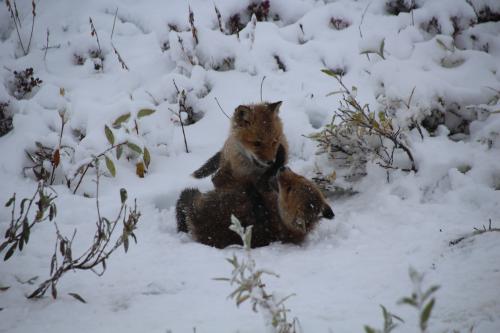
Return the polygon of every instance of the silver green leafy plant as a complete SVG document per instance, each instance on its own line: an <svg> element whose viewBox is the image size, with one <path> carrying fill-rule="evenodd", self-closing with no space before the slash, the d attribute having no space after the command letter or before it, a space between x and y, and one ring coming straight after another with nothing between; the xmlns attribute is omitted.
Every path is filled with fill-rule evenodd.
<svg viewBox="0 0 500 333"><path fill-rule="evenodd" d="M235 288L229 297L235 300L237 306L247 301L251 302L253 311L263 313L266 326L271 332L282 333L293 333L298 332L298 320L295 318L290 322L287 317L287 313L291 311L286 308L284 303L292 294L280 300L278 300L274 294L267 291L261 277L265 274L280 277L276 274L266 270L258 269L254 260L251 255L251 248L252 226L247 227L243 227L238 219L232 215L230 229L238 234L243 242L243 246L246 255L245 259L238 258L235 254L226 260L231 264L233 268L230 278L216 278L216 280L229 282L231 286L235 286Z"/></svg>
<svg viewBox="0 0 500 333"><path fill-rule="evenodd" d="M429 322L435 302L434 294L440 287L435 285L429 287L428 289L422 289L422 286L424 275L415 270L414 268L410 267L409 274L413 287L413 291L410 296L402 298L397 304L406 304L415 308L418 312L418 319L420 332L424 333L428 332ZM366 333L390 333L399 325L395 322L404 323L404 320L398 316L390 312L382 305L381 304L384 322L383 329L376 329L367 325L363 326Z"/></svg>
<svg viewBox="0 0 500 333"><path fill-rule="evenodd" d="M66 273L70 271L74 271L89 270L99 276L103 275L107 267L107 262L109 258L118 248L123 247L126 253L129 248L130 238L137 242L134 232L140 219L141 214L138 210L135 200L133 208L127 205L127 192L123 187L120 191L121 206L117 215L114 219L109 219L101 215L99 197L99 165L97 162L96 191L96 203L97 215L96 230L92 241L87 249L77 256L75 255L72 247L73 241L76 235L76 228L70 239L63 235L54 221L56 232L56 242L53 254L50 263L50 278L41 283L38 288L29 295L28 298L41 298L50 288L52 297L56 300L58 292L56 287L61 277ZM86 302L79 294L73 293L67 293L71 296L84 303ZM122 226L121 232L119 232L120 221Z"/></svg>
<svg viewBox="0 0 500 333"><path fill-rule="evenodd" d="M0 254L4 249L8 248L4 257L4 261L8 260L15 252L17 248L20 252L27 245L31 235L31 231L37 224L42 223L47 220L51 221L56 217L57 211L57 207L55 201L57 194L54 189L47 185L44 181L40 181L35 192L31 198L23 198L20 203L18 211L19 215L16 214L16 193L6 202L5 207L11 207L11 222L5 233L4 240L0 245ZM36 206L36 213L31 215L31 209Z"/></svg>

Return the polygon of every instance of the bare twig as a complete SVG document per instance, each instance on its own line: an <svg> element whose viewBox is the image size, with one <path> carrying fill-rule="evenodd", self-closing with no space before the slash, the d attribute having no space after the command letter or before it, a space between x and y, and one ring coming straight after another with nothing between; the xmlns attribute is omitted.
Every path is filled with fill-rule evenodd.
<svg viewBox="0 0 500 333"><path fill-rule="evenodd" d="M471 233L465 235L456 239L450 241L449 244L451 246L457 245L457 244L466 239L489 232L500 232L500 228L496 228L492 227L492 221L493 220L489 219L489 224L487 229L483 224L482 228L478 228L474 227L473 230L475 230Z"/></svg>
<svg viewBox="0 0 500 333"><path fill-rule="evenodd" d="M128 71L129 69L125 62L121 56L112 42L111 41L111 45L114 51L114 52L117 56L118 60L120 63L122 67L122 69L124 69Z"/></svg>
<svg viewBox="0 0 500 333"><path fill-rule="evenodd" d="M219 29L223 34L224 32L222 21L222 17L219 10L215 4L214 2L214 6L217 18Z"/></svg>
<svg viewBox="0 0 500 333"><path fill-rule="evenodd" d="M46 60L46 56L49 48L49 38L50 32L48 28L47 27L46 39L46 43L44 55L44 61Z"/></svg>
<svg viewBox="0 0 500 333"><path fill-rule="evenodd" d="M215 98L214 98L219 107L219 108L224 115L229 119L231 118L225 113L225 112L221 106L216 96Z"/></svg>
<svg viewBox="0 0 500 333"><path fill-rule="evenodd" d="M176 112L170 108L169 109L170 111L178 117L181 127L183 135L185 146L186 153L189 153L186 136L185 133L184 126L180 112Z"/></svg>
<svg viewBox="0 0 500 333"><path fill-rule="evenodd" d="M91 28L91 36L95 36L96 38L98 49L99 55L98 57L101 61L101 69L103 73L104 71L104 62L102 50L101 48L99 39L98 34L91 17L89 17L89 21Z"/></svg>
<svg viewBox="0 0 500 333"><path fill-rule="evenodd" d="M198 38L197 29L194 24L194 14L189 5L189 21L191 28L192 35L196 45L198 45L199 41Z"/></svg>
<svg viewBox="0 0 500 333"><path fill-rule="evenodd" d="M29 53L32 39L33 34L34 30L35 19L36 15L36 7L35 0L32 0L32 25L29 40L27 48L26 53L25 55Z"/></svg>
<svg viewBox="0 0 500 333"><path fill-rule="evenodd" d="M115 26L118 10L118 7L117 6L114 16L112 29L111 33L110 38L111 41L113 38L113 37Z"/></svg>
<svg viewBox="0 0 500 333"><path fill-rule="evenodd" d="M92 167L96 167L95 162L100 158L110 151L127 144L129 142L127 141L114 145L113 145L93 158L91 161L86 164L81 166L79 169L80 171L83 167L83 171L77 184L74 190L73 189L73 194L75 194L88 170Z"/></svg>

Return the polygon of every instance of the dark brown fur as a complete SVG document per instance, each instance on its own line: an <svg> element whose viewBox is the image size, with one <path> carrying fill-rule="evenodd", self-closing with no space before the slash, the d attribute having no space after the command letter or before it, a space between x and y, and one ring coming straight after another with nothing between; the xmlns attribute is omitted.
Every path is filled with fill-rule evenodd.
<svg viewBox="0 0 500 333"><path fill-rule="evenodd" d="M231 219L231 215L235 215L240 221L243 226L253 226L251 247L264 246L276 241L299 244L303 242L308 233L313 229L321 217L333 218L334 214L322 195L312 182L294 173L289 168L282 168L276 177L279 191L262 191L253 186L241 190L235 189L221 189L208 192L203 194L195 189L187 189L183 191L177 204L178 231L188 231L197 242L220 248L233 244L241 244L241 240L238 235L229 229Z"/></svg>

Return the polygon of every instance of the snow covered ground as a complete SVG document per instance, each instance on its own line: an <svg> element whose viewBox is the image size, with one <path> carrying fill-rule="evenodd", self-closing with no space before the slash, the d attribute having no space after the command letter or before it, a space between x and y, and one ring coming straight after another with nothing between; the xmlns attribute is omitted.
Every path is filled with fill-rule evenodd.
<svg viewBox="0 0 500 333"><path fill-rule="evenodd" d="M65 180L92 157L110 147L103 129L128 112L132 116L113 132L117 143L127 140L150 150L151 162L144 178L136 177L137 154L127 150L130 161L110 155L116 167L116 177L101 176L100 203L103 216L115 216L120 206L119 188L127 188L129 200L136 198L142 215L136 232L138 244L131 244L127 254L120 249L108 260L106 273L100 278L89 271L68 272L59 282L57 301L48 296L35 301L24 298L48 277L55 239L54 224L48 221L35 226L25 248L0 265L0 287L11 287L0 293L0 332L193 332L263 332L265 328L261 314L255 314L246 302L238 308L228 296L233 287L212 278L229 276L232 267L224 260L233 254L244 255L242 249L215 249L194 242L186 235L176 233L174 205L181 190L189 186L207 190L212 186L209 179L198 181L189 175L222 146L230 125L214 98L229 115L237 105L261 101L261 82L264 101L284 101L280 112L290 146L290 168L312 178L318 168L330 173L333 167L325 155L316 156L316 142L305 137L328 124L342 96L327 94L340 88L336 81L319 70L327 68L343 73L346 86L357 86L357 98L374 110L387 104L393 109L395 120L402 125L422 120L434 110L445 115L445 122L431 135L424 129L423 140L415 128L408 133L408 141L418 166L418 173L392 172L388 183L385 169L368 162L366 177L351 185L359 194L329 200L336 216L333 221L323 220L303 246L275 244L251 252L259 268L272 270L281 277L264 276L267 289L281 296L296 294L285 302L293 317L297 317L304 332L363 332L363 325L383 326L379 303L406 320L396 331L419 332L416 310L396 302L413 291L408 275L410 265L425 274L424 286L440 285L430 323L429 332L500 332L500 232L488 232L467 238L452 247L449 242L491 222L493 227L500 228L500 113L500 72L500 22L475 23L484 5L500 14L500 3L495 0L472 0L475 9L463 0L416 0L417 8L409 13L387 14L386 0L270 0L268 22L256 22L245 16L251 1L215 1L227 33L231 27L228 20L239 12L243 29L237 34L220 33L213 1L133 1L129 0L37 1L35 26L29 54L24 55L5 0L0 2L0 103L8 103L7 113L13 116L13 130L0 138L0 202L5 203L15 191L18 199L31 196L37 185L33 174L22 169L31 165L24 151L34 152L36 141L50 148L58 147L62 113L67 121L60 143L67 148L55 173L54 188L58 192L56 225L68 237L77 229L73 251L84 250L93 238L97 216L95 205L95 170L91 169L74 195L75 180L68 189ZM185 152L184 139L177 118L179 92L186 91L186 102L201 119L185 128L190 153ZM14 90L14 72L31 67L43 83L24 96ZM18 0L20 37L27 48L32 23L32 1ZM11 219L10 208L0 208L0 231L3 236ZM96 36L91 36L90 16L95 27L104 61L94 57L98 49ZM193 10L198 44L190 31L188 6ZM147 107L156 112L138 119L138 111ZM88 302L83 304L67 294L78 293ZM471 123L464 135L460 129L462 119ZM114 48L129 69L123 69ZM33 284L24 282L38 275Z"/></svg>

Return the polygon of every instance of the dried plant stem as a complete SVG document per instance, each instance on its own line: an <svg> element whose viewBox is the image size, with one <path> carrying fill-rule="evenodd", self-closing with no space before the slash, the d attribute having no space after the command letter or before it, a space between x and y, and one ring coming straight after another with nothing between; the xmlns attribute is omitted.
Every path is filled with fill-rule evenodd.
<svg viewBox="0 0 500 333"><path fill-rule="evenodd" d="M101 69L103 73L104 71L104 64L102 51L97 31L91 17L89 17L89 21L91 28L91 36L95 36L96 38L99 54L101 61Z"/></svg>
<svg viewBox="0 0 500 333"><path fill-rule="evenodd" d="M219 108L224 115L229 119L231 119L225 112L221 106L216 96L215 98L214 98L219 107Z"/></svg>
<svg viewBox="0 0 500 333"><path fill-rule="evenodd" d="M99 167L96 161L96 206L98 218L96 225L97 228L92 242L88 248L77 258L73 258L72 244L76 234L76 229L73 233L73 236L69 239L62 235L56 223L54 223L57 238L53 256L52 256L50 268L50 278L40 284L38 288L29 295L28 298L38 298L43 296L50 287L53 299L57 298L57 291L56 286L62 276L68 271L83 270L90 270L99 276L103 275L106 269L106 261L115 250L123 245L126 253L128 249L129 237L132 237L136 242L136 238L133 232L135 229L140 217L140 213L137 209L136 203L134 203L134 208L130 210L127 216L127 194L124 188L120 190L121 204L117 217L111 221L101 215L99 197ZM123 221L123 232L116 240L114 246L109 246L119 221ZM77 294L72 296L83 302L86 302ZM57 256L62 256L62 261L60 264ZM101 271L96 271L97 266L102 266Z"/></svg>
<svg viewBox="0 0 500 333"><path fill-rule="evenodd" d="M96 156L91 161L86 164L81 176L77 184L77 185L73 191L73 194L75 194L79 187L88 170L92 167L93 167L95 162L101 157L102 157L107 153L110 151L119 147L127 144L129 142L124 142L117 144L110 147Z"/></svg>

